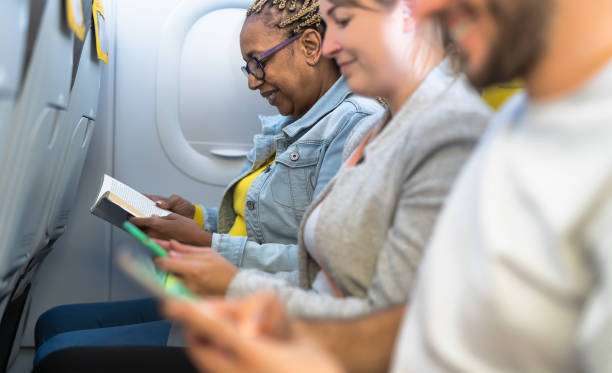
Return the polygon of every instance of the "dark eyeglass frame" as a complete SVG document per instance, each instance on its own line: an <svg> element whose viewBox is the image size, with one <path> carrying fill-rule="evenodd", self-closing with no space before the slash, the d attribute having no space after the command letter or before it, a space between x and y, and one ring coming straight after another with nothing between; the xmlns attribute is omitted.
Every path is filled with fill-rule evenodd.
<svg viewBox="0 0 612 373"><path fill-rule="evenodd" d="M300 38L302 34L297 34L283 41L277 45L265 51L259 55L259 57L252 56L247 62L247 64L241 67L241 71L248 77L250 75L254 76L258 80L262 81L265 80L265 64L272 56L292 43ZM258 72L262 72L259 75Z"/></svg>

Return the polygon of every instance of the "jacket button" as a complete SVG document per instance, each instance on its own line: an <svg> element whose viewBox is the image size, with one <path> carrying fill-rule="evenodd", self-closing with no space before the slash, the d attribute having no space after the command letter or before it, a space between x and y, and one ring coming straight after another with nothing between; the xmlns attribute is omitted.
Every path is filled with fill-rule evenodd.
<svg viewBox="0 0 612 373"><path fill-rule="evenodd" d="M292 161L296 161L299 160L300 156L299 153L295 152L293 152L290 154L290 158Z"/></svg>
<svg viewBox="0 0 612 373"><path fill-rule="evenodd" d="M250 200L248 201L247 201L246 205L249 210L254 210L255 208L255 202Z"/></svg>

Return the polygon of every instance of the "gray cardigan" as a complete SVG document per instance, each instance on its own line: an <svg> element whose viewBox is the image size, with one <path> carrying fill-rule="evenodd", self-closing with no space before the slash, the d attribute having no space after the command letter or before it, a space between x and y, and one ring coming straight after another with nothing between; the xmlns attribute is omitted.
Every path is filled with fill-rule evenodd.
<svg viewBox="0 0 612 373"><path fill-rule="evenodd" d="M354 167L343 167L305 213L300 232L300 271L270 274L255 270L242 270L231 283L227 293L229 297L242 296L265 289L275 291L285 303L291 315L306 317L353 317L395 304L406 303L413 287L417 270L437 217L455 178L473 150L490 117L490 111L462 77L453 76L446 61L432 71L399 112L366 148L363 162ZM303 236L304 223L314 208L324 200L316 229L319 264L304 249ZM340 298L315 292L311 287L321 265L346 297ZM369 129L361 127L355 137ZM353 148L357 141L347 141Z"/></svg>

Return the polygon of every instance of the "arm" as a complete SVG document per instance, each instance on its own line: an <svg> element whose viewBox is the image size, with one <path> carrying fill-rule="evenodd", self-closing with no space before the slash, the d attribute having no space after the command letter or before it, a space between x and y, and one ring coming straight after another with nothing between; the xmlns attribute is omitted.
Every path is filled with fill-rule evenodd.
<svg viewBox="0 0 612 373"><path fill-rule="evenodd" d="M298 316L319 318L324 317L333 317L342 318L359 316L390 305L405 303L412 288L421 258L429 239L439 212L458 172L469 155L471 147L468 143L441 141L423 156L424 160L403 184L392 225L388 229L387 235L380 251L367 296L363 298L352 297L338 298L298 288L276 276L272 276L255 271L241 271L233 280L228 290L229 296L244 296L262 289L274 291L285 304L290 314Z"/></svg>
<svg viewBox="0 0 612 373"><path fill-rule="evenodd" d="M241 270L232 280L226 292L228 298L241 298L265 290L273 292L279 297L290 315L295 316L314 318L326 318L330 317L347 318L363 315L371 311L371 307L367 299L355 298L356 297L339 298L309 290L299 288L299 271L283 272L272 274L250 269L252 270Z"/></svg>
<svg viewBox="0 0 612 373"><path fill-rule="evenodd" d="M339 363L313 339L307 335L295 333L287 334L290 324L278 302L263 295L234 303L209 301L190 302L171 300L165 302L164 309L166 316L183 324L188 344L188 352L193 363L203 372L221 372L225 373L240 372L283 373L287 372L302 373L339 373L344 371Z"/></svg>
<svg viewBox="0 0 612 373"><path fill-rule="evenodd" d="M252 268L267 272L273 273L283 271L293 271L297 269L298 263L298 246L273 243L259 244L256 242L250 241L245 237L236 237L225 234L220 234L214 233L212 239L212 248L236 266L242 268Z"/></svg>
<svg viewBox="0 0 612 373"><path fill-rule="evenodd" d="M357 373L362 373L388 372L394 348L395 340L405 312L405 306L399 306L387 310L378 312L360 319L339 321L326 321L300 320L293 322L293 329L299 334L307 334L314 338L318 343L339 360L348 372ZM355 343L355 341L371 341L367 343Z"/></svg>
<svg viewBox="0 0 612 373"><path fill-rule="evenodd" d="M192 360L206 371L232 371L267 372L303 371L308 372L344 371L355 372L386 372L389 367L397 333L404 314L404 307L397 307L360 319L348 321L293 321L287 318L282 306L275 297L268 294L259 294L248 298L231 302L212 300L193 302L171 300L165 301L165 315L182 323L187 335ZM336 363L337 358L344 366L344 370ZM355 341L367 341L364 343L355 343ZM278 346L272 349L272 343Z"/></svg>

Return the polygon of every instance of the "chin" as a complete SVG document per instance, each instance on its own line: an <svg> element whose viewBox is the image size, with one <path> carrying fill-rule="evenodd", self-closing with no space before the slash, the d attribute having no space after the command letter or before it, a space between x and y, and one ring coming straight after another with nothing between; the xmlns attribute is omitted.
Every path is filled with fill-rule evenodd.
<svg viewBox="0 0 612 373"><path fill-rule="evenodd" d="M275 108L276 108L279 113L280 114L284 116L291 116L292 114L292 112L290 110L284 109L281 107L276 106Z"/></svg>
<svg viewBox="0 0 612 373"><path fill-rule="evenodd" d="M367 79L362 79L360 74L356 74L352 73L354 74L345 75L346 80L349 87L353 93L364 96L372 96L368 93L371 84L369 84Z"/></svg>
<svg viewBox="0 0 612 373"><path fill-rule="evenodd" d="M465 68L466 74L469 80L473 86L479 89L484 88L492 84L490 75L490 68L491 62L490 62L487 54L482 53L480 54L473 54L468 57L465 61Z"/></svg>

